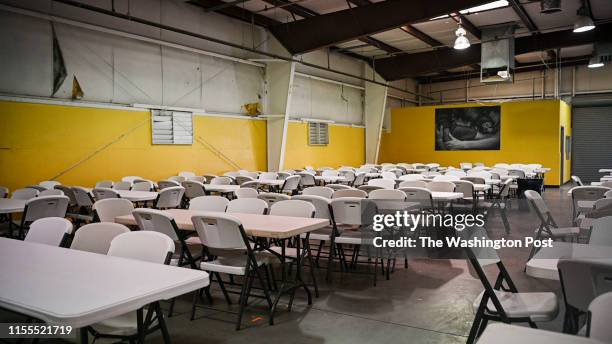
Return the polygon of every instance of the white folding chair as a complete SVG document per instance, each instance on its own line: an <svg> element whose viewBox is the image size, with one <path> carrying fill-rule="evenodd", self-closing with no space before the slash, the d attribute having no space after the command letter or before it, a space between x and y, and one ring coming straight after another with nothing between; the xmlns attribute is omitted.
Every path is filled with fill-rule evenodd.
<svg viewBox="0 0 612 344"><path fill-rule="evenodd" d="M610 320L612 317L612 292L608 292L597 297L591 302L588 308L587 323L587 329L586 333L587 337L600 341L603 343L612 342L612 326L610 326Z"/></svg>
<svg viewBox="0 0 612 344"><path fill-rule="evenodd" d="M267 263L266 258L258 259L251 247L249 240L240 220L228 214L210 213L204 213L192 216L191 220L203 246L222 252L212 260L200 262L200 268L214 275L228 303L232 303L220 274L226 274L236 276L244 276L245 280L242 285L239 309L236 325L236 330L240 330L244 308L246 307L254 279L257 278L261 284L269 308L273 306L263 277L259 269ZM190 320L194 320L197 306L198 292L194 296Z"/></svg>
<svg viewBox="0 0 612 344"><path fill-rule="evenodd" d="M172 176L167 178L169 180L175 181L179 183L181 183L185 181L186 179L186 177L180 176Z"/></svg>
<svg viewBox="0 0 612 344"><path fill-rule="evenodd" d="M98 182L95 184L95 188L112 188L114 184L114 182L109 180L105 181L102 181Z"/></svg>
<svg viewBox="0 0 612 344"><path fill-rule="evenodd" d="M266 214L268 208L268 204L266 201L256 198L238 198L229 202L226 211L228 213L241 213L262 215Z"/></svg>
<svg viewBox="0 0 612 344"><path fill-rule="evenodd" d="M303 171L297 174L301 177L300 183L300 186L303 188L312 186L316 186L316 182L314 173L312 173L305 171Z"/></svg>
<svg viewBox="0 0 612 344"><path fill-rule="evenodd" d="M188 180L183 182L182 181L182 185L185 189L185 197L189 199L189 200L193 199L197 197L206 196L206 193L204 188L204 184L196 181L192 181Z"/></svg>
<svg viewBox="0 0 612 344"><path fill-rule="evenodd" d="M437 175L431 180L434 181L450 181L452 182L460 180L460 177L456 175Z"/></svg>
<svg viewBox="0 0 612 344"><path fill-rule="evenodd" d="M403 181L421 181L425 178L424 177L422 174L408 174L406 175L401 176L397 179L399 179Z"/></svg>
<svg viewBox="0 0 612 344"><path fill-rule="evenodd" d="M114 222L116 217L131 214L134 209L134 206L132 202L128 200L119 198L107 198L95 202L92 207L95 213L95 217L101 222Z"/></svg>
<svg viewBox="0 0 612 344"><path fill-rule="evenodd" d="M447 181L432 181L427 184L426 188L433 192L454 192L455 188L455 184L453 182Z"/></svg>
<svg viewBox="0 0 612 344"><path fill-rule="evenodd" d="M184 188L179 186L180 187L174 187L166 188L160 191L155 202L155 208L159 209L163 209L176 208L180 207L185 190Z"/></svg>
<svg viewBox="0 0 612 344"><path fill-rule="evenodd" d="M39 195L40 191L30 188L25 188L21 189L18 189L14 191L11 195L11 199L26 200L36 197Z"/></svg>
<svg viewBox="0 0 612 344"><path fill-rule="evenodd" d="M612 246L612 216L606 216L595 219L592 223L592 227L589 238L588 242L589 244L598 245Z"/></svg>
<svg viewBox="0 0 612 344"><path fill-rule="evenodd" d="M97 201L105 199L121 198L120 197L119 193L112 189L96 188L94 188L91 193L93 194L95 200Z"/></svg>
<svg viewBox="0 0 612 344"><path fill-rule="evenodd" d="M284 183L280 189L281 194L282 193L286 193L290 195L298 194L297 193L301 177L296 175L293 175L286 178Z"/></svg>
<svg viewBox="0 0 612 344"><path fill-rule="evenodd" d="M571 189L572 205L572 219L573 223L576 223L576 220L579 215L592 209L592 202L593 202L599 199L604 198L605 193L611 189L601 186L579 186ZM580 206L579 201L592 201L586 206Z"/></svg>
<svg viewBox="0 0 612 344"><path fill-rule="evenodd" d="M373 179L368 181L367 185L371 186L375 186L387 189L394 189L396 183L394 179L393 180L387 179Z"/></svg>
<svg viewBox="0 0 612 344"><path fill-rule="evenodd" d="M214 212L225 212L228 205L230 201L226 198L221 196L210 195L212 196L202 196L191 199L189 203L189 210L205 211Z"/></svg>
<svg viewBox="0 0 612 344"><path fill-rule="evenodd" d="M394 181L397 177L397 175L395 173L387 171L381 173L381 178L384 179L392 180Z"/></svg>
<svg viewBox="0 0 612 344"><path fill-rule="evenodd" d="M77 224L81 221L89 222L93 221L92 208L94 200L88 189L82 188L84 187L75 186L71 188L75 197L78 209L75 213L72 213L69 215L77 220Z"/></svg>
<svg viewBox="0 0 612 344"><path fill-rule="evenodd" d="M61 183L57 181L43 181L39 183L39 185L49 190L53 190L56 185L61 185Z"/></svg>
<svg viewBox="0 0 612 344"><path fill-rule="evenodd" d="M94 223L81 226L75 234L70 247L72 249L96 253L103 254L107 254L109 250L112 240L116 237L121 234L130 232L129 228L121 224L108 222L104 222L102 223Z"/></svg>
<svg viewBox="0 0 612 344"><path fill-rule="evenodd" d="M87 330L94 335L94 341L100 338L106 338L119 339L127 342L134 343L140 340L139 326L138 324L146 319L152 319L142 327L143 336L161 330L164 337L168 337L168 334L165 323L164 315L158 301L146 308L141 308L136 311L120 315L97 323L88 327ZM118 235L112 240L108 251L108 255L118 257L145 261L158 264L167 264L174 251L174 244L171 239L161 233L137 231L125 233ZM147 314L143 314L146 309Z"/></svg>
<svg viewBox="0 0 612 344"><path fill-rule="evenodd" d="M158 190L164 190L162 189L173 187L180 186L182 185L178 182L173 180L160 180L162 181L158 181L157 186L158 184Z"/></svg>
<svg viewBox="0 0 612 344"><path fill-rule="evenodd" d="M331 200L330 198L316 195L306 195L297 195L292 197L293 200L300 200L312 203L315 208L315 218L320 218L330 220L330 226L310 232L309 237L310 240L318 241L319 243L315 260L315 265L319 267L319 261L321 257L323 247L326 242L331 242L333 228L331 225L331 213L330 204ZM301 238L306 239L307 235L302 233Z"/></svg>
<svg viewBox="0 0 612 344"><path fill-rule="evenodd" d="M122 178L121 181L130 183L131 184L135 181L133 180L143 179L145 178L138 176L126 176Z"/></svg>
<svg viewBox="0 0 612 344"><path fill-rule="evenodd" d="M232 178L231 178L227 176L223 176L219 177L213 177L209 184L212 185L231 185L233 181Z"/></svg>
<svg viewBox="0 0 612 344"><path fill-rule="evenodd" d="M415 202L419 203L421 210L431 212L435 210L434 206L432 194L430 190L426 188L416 187L401 187L399 190L406 194L406 200L410 202Z"/></svg>
<svg viewBox="0 0 612 344"><path fill-rule="evenodd" d="M54 246L65 246L69 237L72 233L73 227L71 222L61 217L46 217L35 220L31 223L27 234L25 237L24 241L37 243Z"/></svg>
<svg viewBox="0 0 612 344"><path fill-rule="evenodd" d="M398 187L400 188L409 187L413 187L426 188L427 184L428 183L422 180L407 180L400 182L400 183Z"/></svg>
<svg viewBox="0 0 612 344"><path fill-rule="evenodd" d="M132 186L132 183L128 181L121 181L113 184L112 189L117 190L130 190Z"/></svg>
<svg viewBox="0 0 612 344"><path fill-rule="evenodd" d="M47 190L41 191L38 196L40 197L43 196L60 196L64 195L64 192L58 189L49 189Z"/></svg>
<svg viewBox="0 0 612 344"><path fill-rule="evenodd" d="M274 180L278 179L278 174L275 172L262 172L258 177L259 180Z"/></svg>
<svg viewBox="0 0 612 344"><path fill-rule="evenodd" d="M257 189L257 188L246 187L242 187L234 191L234 195L239 199L242 198L257 198L259 193Z"/></svg>
<svg viewBox="0 0 612 344"><path fill-rule="evenodd" d="M334 199L345 197L362 198L367 198L368 194L367 192L359 189L347 189L345 190L338 190L334 191L331 198Z"/></svg>
<svg viewBox="0 0 612 344"><path fill-rule="evenodd" d="M138 181L133 184L131 188L132 191L151 191L154 189L153 184L152 182L148 181Z"/></svg>

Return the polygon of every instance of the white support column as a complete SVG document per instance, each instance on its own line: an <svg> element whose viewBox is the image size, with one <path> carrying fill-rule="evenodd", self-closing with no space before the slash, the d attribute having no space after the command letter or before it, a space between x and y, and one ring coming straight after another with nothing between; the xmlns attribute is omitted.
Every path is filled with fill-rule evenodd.
<svg viewBox="0 0 612 344"><path fill-rule="evenodd" d="M278 171L284 169L284 162L287 130L289 118L289 113L291 102L291 95L295 69L295 62L272 61L267 64L266 73L266 86L267 92L265 113L267 114L267 162L269 171Z"/></svg>
<svg viewBox="0 0 612 344"><path fill-rule="evenodd" d="M388 88L374 83L366 82L365 85L365 140L366 146L365 159L366 163L377 163L384 115L386 104ZM366 78L371 80L373 77L378 81L384 81L384 79L375 72L371 67L366 65Z"/></svg>

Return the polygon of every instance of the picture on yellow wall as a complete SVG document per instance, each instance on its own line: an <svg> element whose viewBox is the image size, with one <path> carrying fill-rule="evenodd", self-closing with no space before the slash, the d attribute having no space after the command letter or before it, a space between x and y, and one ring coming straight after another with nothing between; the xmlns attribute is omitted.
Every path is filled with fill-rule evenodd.
<svg viewBox="0 0 612 344"><path fill-rule="evenodd" d="M479 106L477 107L443 108L439 108L435 110L435 124L436 128L435 139L435 150L440 151L471 150L500 150L500 138L501 106Z"/></svg>

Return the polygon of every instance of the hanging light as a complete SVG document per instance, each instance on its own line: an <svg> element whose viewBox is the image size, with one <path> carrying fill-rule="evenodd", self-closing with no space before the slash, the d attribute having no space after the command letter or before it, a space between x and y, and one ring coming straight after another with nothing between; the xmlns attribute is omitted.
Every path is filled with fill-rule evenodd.
<svg viewBox="0 0 612 344"><path fill-rule="evenodd" d="M588 68L599 68L604 66L604 64L598 56L593 56L589 61Z"/></svg>
<svg viewBox="0 0 612 344"><path fill-rule="evenodd" d="M457 37L454 44L454 49L461 50L466 49L470 47L470 43L467 37L466 36L466 31L463 27L459 26L455 33Z"/></svg>
<svg viewBox="0 0 612 344"><path fill-rule="evenodd" d="M593 20L590 15L590 12L588 11L583 0L581 7L577 11L578 18L575 22L573 32L578 33L589 31L595 29L595 24Z"/></svg>

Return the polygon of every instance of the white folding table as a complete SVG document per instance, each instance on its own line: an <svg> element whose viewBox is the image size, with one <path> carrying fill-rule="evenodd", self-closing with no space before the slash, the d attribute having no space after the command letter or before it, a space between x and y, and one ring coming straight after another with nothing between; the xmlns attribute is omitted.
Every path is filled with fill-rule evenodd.
<svg viewBox="0 0 612 344"><path fill-rule="evenodd" d="M478 340L477 344L514 344L518 343L559 344L604 344L604 343L591 338L548 331L540 329L535 329L528 327L504 324L500 323L490 323L486 328Z"/></svg>
<svg viewBox="0 0 612 344"><path fill-rule="evenodd" d="M346 177L342 176L315 176L315 180L320 181L322 181L326 183L335 183L343 181L347 181Z"/></svg>
<svg viewBox="0 0 612 344"><path fill-rule="evenodd" d="M20 213L24 211L26 200L16 199L4 198L0 198L0 214Z"/></svg>
<svg viewBox="0 0 612 344"><path fill-rule="evenodd" d="M240 188L240 186L238 185L217 185L205 184L204 187L205 191L208 192L228 193L232 193Z"/></svg>
<svg viewBox="0 0 612 344"><path fill-rule="evenodd" d="M156 199L158 195L158 192L146 191L123 190L111 189L119 194L120 198L126 199L133 202L138 202L151 201ZM91 193L92 188L83 188Z"/></svg>
<svg viewBox="0 0 612 344"><path fill-rule="evenodd" d="M138 310L150 304L159 309L158 301L170 299L209 285L209 276L206 272L116 257L5 238L0 239L0 307L55 325L64 325L82 329L81 334L86 333L83 329L91 325L110 318ZM167 339L164 318L160 318L160 324Z"/></svg>
<svg viewBox="0 0 612 344"><path fill-rule="evenodd" d="M553 280L559 280L558 270L557 265L560 259L589 259L612 264L612 246L608 246L572 243L555 241L552 248L542 248L526 263L526 271L527 275L538 278Z"/></svg>

